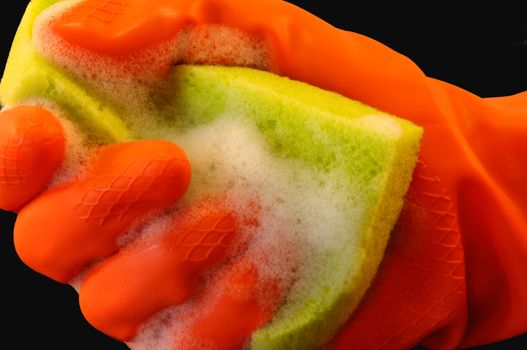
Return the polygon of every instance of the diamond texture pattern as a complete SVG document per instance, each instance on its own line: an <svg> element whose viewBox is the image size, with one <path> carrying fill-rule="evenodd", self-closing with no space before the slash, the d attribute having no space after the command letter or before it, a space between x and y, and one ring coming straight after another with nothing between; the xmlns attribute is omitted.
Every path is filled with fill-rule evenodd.
<svg viewBox="0 0 527 350"><path fill-rule="evenodd" d="M465 291L465 275L463 253L455 206L438 177L433 174L424 163L419 162L409 191L406 205L388 247L377 277L367 294L362 305L354 314L333 345L334 349L408 349L417 344L434 330L441 328L464 305Z"/></svg>
<svg viewBox="0 0 527 350"><path fill-rule="evenodd" d="M42 131L52 126L47 123L40 123L29 118L29 123L26 124L24 129L19 129L16 134L0 141L0 185L15 186L23 185L30 177L32 164L31 159L39 149L46 148L46 144L57 142L58 136L42 138Z"/></svg>
<svg viewBox="0 0 527 350"><path fill-rule="evenodd" d="M24 141L19 139L17 143L11 142L0 144L0 184L2 185L17 186L23 183L29 176L29 171L30 167L29 160L20 156L21 153L23 153L23 149L28 147L22 142Z"/></svg>
<svg viewBox="0 0 527 350"><path fill-rule="evenodd" d="M81 220L86 221L96 221L101 227L109 220L113 220L120 221L126 213L133 211L135 206L141 204L145 194L150 191L161 181L174 178L174 173L172 169L177 168L173 163L179 161L176 159L154 159L149 161L138 161L131 163L125 171L119 175L103 174L105 175L97 174L83 183L79 186L81 190L80 198L76 205L75 209L78 213Z"/></svg>
<svg viewBox="0 0 527 350"><path fill-rule="evenodd" d="M170 249L177 253L181 257L179 261L198 262L204 262L210 259L212 255L217 255L214 253L222 253L230 247L233 236L235 232L235 222L231 215L226 213L218 213L216 214L210 214L201 220L194 226L190 229L179 234L177 240L171 245Z"/></svg>

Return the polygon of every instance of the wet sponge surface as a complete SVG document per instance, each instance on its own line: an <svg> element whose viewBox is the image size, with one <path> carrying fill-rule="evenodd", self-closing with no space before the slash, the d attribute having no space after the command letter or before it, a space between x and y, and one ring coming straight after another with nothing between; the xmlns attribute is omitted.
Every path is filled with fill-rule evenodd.
<svg viewBox="0 0 527 350"><path fill-rule="evenodd" d="M327 222L318 227L318 235L311 231L310 243L315 246L306 256L303 266L309 266L309 271L300 271L300 280L293 288L286 303L271 322L253 335L252 348L304 348L323 344L357 304L370 282L382 257L388 235L396 220L406 191L414 164L422 130L409 123L333 93L271 74L242 68L210 67L183 67L175 68L173 75L178 106L175 110L187 114L187 118L175 117L186 127L227 114L242 115L253 122L266 141L274 157L299 161L310 169L318 180L318 186L302 188L306 198L316 195L321 212L326 204L334 209L333 215L325 216ZM267 169L270 174L275 169Z"/></svg>
<svg viewBox="0 0 527 350"><path fill-rule="evenodd" d="M255 246L277 247L282 240L292 247L284 252L275 249L276 257L266 273L293 281L283 303L270 322L254 333L250 339L252 349L305 349L321 346L329 340L358 304L375 275L391 230L398 217L415 163L422 129L410 123L334 93L269 73L248 68L178 65L159 81L146 85L127 79L126 93L114 95L95 80L87 82L85 72L76 72L75 68L57 64L51 56L46 58L36 52L31 42L34 20L38 13L56 1L36 1L29 9L18 33L0 90L1 103L12 105L30 101L52 106L91 138L112 142L133 139L164 138L180 144L187 152L193 167L193 182L182 206L207 195L227 192L233 211L244 211L244 207L235 203L237 198L257 198L262 208L259 214L260 226L254 234ZM293 278L287 261L292 250L297 261ZM146 105L148 109L136 108L138 100Z"/></svg>

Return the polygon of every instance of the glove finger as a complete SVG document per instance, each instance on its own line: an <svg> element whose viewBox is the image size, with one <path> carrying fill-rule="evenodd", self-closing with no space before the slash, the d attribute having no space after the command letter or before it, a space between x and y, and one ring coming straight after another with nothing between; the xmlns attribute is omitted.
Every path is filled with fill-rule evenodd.
<svg viewBox="0 0 527 350"><path fill-rule="evenodd" d="M223 260L231 252L237 236L234 217L225 209L217 206L217 201L212 201L195 206L186 213L174 217L171 230L153 241L145 244L136 244L131 247L121 250L91 270L84 279L80 289L80 303L83 314L92 325L106 334L123 341L130 340L135 334L140 325L157 312L171 306L180 304L193 294L204 274Z"/></svg>
<svg viewBox="0 0 527 350"><path fill-rule="evenodd" d="M234 2L220 6L213 1L192 1L152 0L116 1L86 0L66 9L49 23L49 29L53 36L57 36L69 43L76 49L80 48L113 60L113 66L123 66L126 72L144 76L152 69L157 73L167 73L175 61L196 64L213 64L243 66L248 66L267 70L271 69L269 44L252 27L249 20L249 27L223 23L228 12L233 17L245 17L247 8ZM271 4L257 4L268 12L272 12L276 6ZM155 62L149 54L140 59L145 51L155 53ZM146 63L139 68L132 68L144 59ZM64 52L55 52L51 55L64 56ZM131 57L136 58L134 62L127 60Z"/></svg>
<svg viewBox="0 0 527 350"><path fill-rule="evenodd" d="M178 29L176 24L178 13L176 9L176 2L160 0L155 1L145 0L126 1L122 0L105 1L97 0L86 0L68 9L52 26L52 30L71 43L98 52L114 55L126 55L167 39L175 35Z"/></svg>
<svg viewBox="0 0 527 350"><path fill-rule="evenodd" d="M32 106L17 106L17 107L0 112L0 208L11 211L17 211L46 188L55 173L63 161L65 149L65 138L62 126L56 117L49 111L40 107Z"/></svg>
<svg viewBox="0 0 527 350"><path fill-rule="evenodd" d="M214 282L211 289L213 293L205 293L201 307L201 314L192 320L187 332L176 338L175 348L185 350L200 348L207 349L238 349L247 348L246 343L250 338L252 333L270 320L283 299L285 289L276 276L272 277L261 273L262 267L254 262L254 258L246 255L229 267L229 270Z"/></svg>
<svg viewBox="0 0 527 350"><path fill-rule="evenodd" d="M15 247L19 256L28 266L45 275L60 282L68 282L78 274L88 263L111 254L118 249L117 239L143 218L165 209L179 200L187 190L190 180L190 166L183 150L173 143L162 141L141 141L112 145L103 147L98 154L88 175L70 183L50 190L38 197L20 211L14 230Z"/></svg>

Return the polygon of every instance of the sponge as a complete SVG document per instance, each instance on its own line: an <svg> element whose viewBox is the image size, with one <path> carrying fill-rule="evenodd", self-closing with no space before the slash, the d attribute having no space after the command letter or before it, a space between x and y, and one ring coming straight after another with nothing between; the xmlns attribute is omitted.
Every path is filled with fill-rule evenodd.
<svg viewBox="0 0 527 350"><path fill-rule="evenodd" d="M423 129L411 123L335 93L268 72L251 68L202 65L175 65L164 75L149 74L144 80L137 69L119 73L117 80L109 81L109 75L91 76L86 72L86 62L77 68L60 59L60 42L55 42L56 52L42 49L47 34L39 28L38 17L50 15L41 12L59 1L42 0L31 3L18 31L0 88L1 103L6 105L27 104L44 105L70 121L94 144L159 138L175 142L185 149L193 169L193 178L188 192L175 210L184 211L207 197L225 196L225 206L239 217L255 218L256 224L241 225L242 235L248 238L236 254L215 272L220 275L239 259L251 261L262 281L279 281L281 296L272 316L247 339L251 349L300 349L319 348L329 341L357 306L370 284L382 259L389 235L399 215L415 164ZM184 323L201 317L197 309L215 297L209 293L215 279L211 276L197 292L199 297L172 308L169 325L149 320L133 339L126 339L131 347L137 349L178 343L188 329ZM104 57L92 62L97 68L106 67Z"/></svg>

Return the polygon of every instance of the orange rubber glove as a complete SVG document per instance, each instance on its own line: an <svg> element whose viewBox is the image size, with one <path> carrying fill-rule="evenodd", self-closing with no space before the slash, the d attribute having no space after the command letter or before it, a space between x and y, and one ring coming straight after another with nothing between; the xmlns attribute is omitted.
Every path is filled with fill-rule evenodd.
<svg viewBox="0 0 527 350"><path fill-rule="evenodd" d="M269 69L276 73L334 91L412 121L424 127L425 132L420 157L404 210L394 232L376 279L359 307L329 346L335 349L366 348L404 349L420 343L434 350L472 346L504 339L527 331L527 228L527 195L525 155L527 151L527 92L508 97L483 99L449 84L426 77L410 60L375 41L360 35L339 30L292 5L275 0L248 2L232 0L157 0L155 8L150 1L135 0L126 10L119 11L109 24L95 21L90 16L72 16L59 21L54 30L71 43L104 55L127 55L173 35L185 24L223 24L262 37L269 45ZM63 135L45 111L24 111L19 108L2 112L0 174L0 207L15 210L21 208L15 235L17 249L26 262L55 279L67 281L87 259L108 254L116 248L102 244L88 256L68 255L66 260L57 262L42 253L35 243L44 241L23 224L59 199L75 194L76 188L90 189L108 185L97 181L117 168L117 173L125 171L129 154L136 154L133 145L109 146L101 151L101 166L94 166L93 180L83 180L71 188L52 190L23 206L42 191L60 162L63 149ZM154 191L144 201L141 196L134 204L141 213L165 207L177 200L186 187L183 179L181 186L167 202L155 201L156 196L168 198ZM179 159L176 164L183 164L176 146L152 141L152 147L167 153L166 159ZM108 209L89 207L89 214L100 209L105 214L93 223L68 221L69 225L86 225L86 230L104 223ZM130 224L127 218L136 214L120 207L114 213L125 218L123 225L109 230L108 237ZM34 134L25 118L35 118L51 125ZM83 11L101 5L101 1L87 0ZM177 177L186 169L174 165L172 176ZM37 160L47 165L33 173ZM144 154L146 163L158 151ZM27 163L18 159L23 152L28 155ZM107 152L114 160L111 164L104 161ZM79 243L66 240L63 247ZM72 209L59 208L62 215ZM27 251L18 247L29 246Z"/></svg>
<svg viewBox="0 0 527 350"><path fill-rule="evenodd" d="M40 107L19 106L0 112L0 151L1 157L0 207L19 212L15 227L15 247L20 258L33 269L59 282L69 283L90 264L102 258L107 258L90 269L83 278L79 292L81 310L87 320L98 329L121 341L131 340L141 325L157 312L185 301L191 297L202 274L233 253L237 233L234 216L223 207L221 199L203 201L173 216L169 231L145 245L135 244L124 251L118 249L117 238L151 215L167 208L179 200L190 184L190 165L182 149L169 142L152 140L102 146L97 152L87 170L73 181L47 189L49 181L61 164L65 149L65 136L61 124L52 113ZM278 304L281 292L274 281L260 277L252 262L239 262L229 265L227 273L212 283L211 289L219 291L220 297L212 302L211 311L199 318L189 331L193 336L232 348L241 348L249 335L269 320ZM191 349L195 341L183 338L181 346ZM256 288L257 283L263 283L270 288ZM262 308L261 298L268 300ZM211 304L203 299L201 305ZM225 323L226 317L233 321Z"/></svg>

